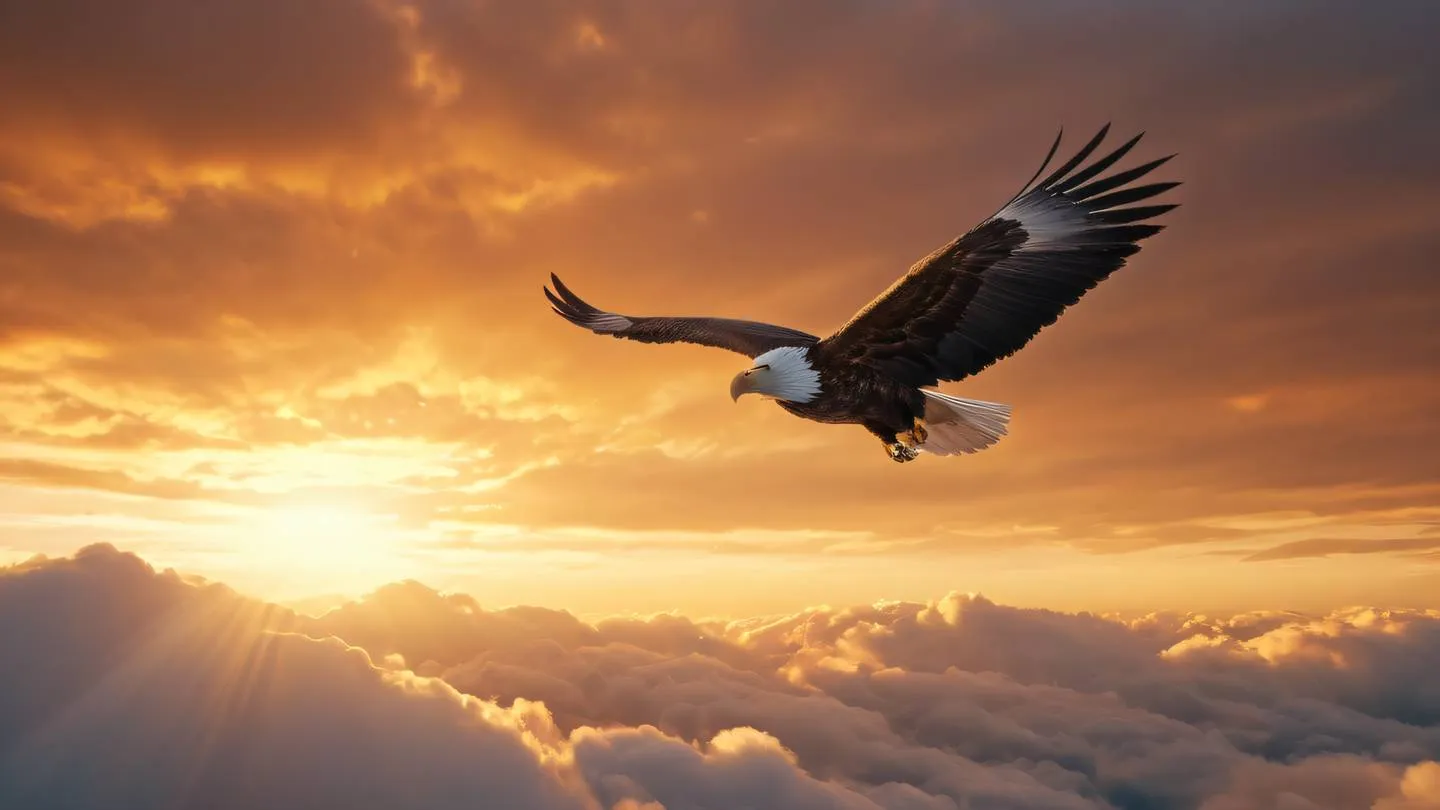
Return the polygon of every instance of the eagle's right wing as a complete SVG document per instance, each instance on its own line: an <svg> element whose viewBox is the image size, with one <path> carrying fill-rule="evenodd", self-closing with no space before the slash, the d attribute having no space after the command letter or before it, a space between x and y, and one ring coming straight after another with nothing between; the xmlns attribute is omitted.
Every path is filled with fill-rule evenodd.
<svg viewBox="0 0 1440 810"><path fill-rule="evenodd" d="M1108 124L1064 165L1032 187L1030 183L993 216L924 259L821 344L818 351L833 362L849 362L869 366L910 385L923 386L965 378L1020 350L1038 333L1139 250L1139 243L1163 229L1154 219L1177 206L1149 202L1151 198L1180 184L1176 182L1133 184L1170 159L1164 157L1124 171L1103 174L1140 140L1139 134L1106 156L1084 165L1109 131ZM1058 138L1031 183L1043 172L1059 145Z"/></svg>
<svg viewBox="0 0 1440 810"><path fill-rule="evenodd" d="M752 358L772 349L787 346L808 346L819 342L819 337L798 330L754 321L707 317L659 317L629 316L601 310L583 301L552 274L555 293L547 287L544 291L555 312L573 323L597 333L649 343L665 343L682 342L726 349Z"/></svg>

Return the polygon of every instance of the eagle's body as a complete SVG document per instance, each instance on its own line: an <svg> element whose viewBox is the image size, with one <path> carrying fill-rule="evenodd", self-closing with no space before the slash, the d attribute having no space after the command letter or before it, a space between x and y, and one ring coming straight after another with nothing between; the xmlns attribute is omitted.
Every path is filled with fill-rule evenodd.
<svg viewBox="0 0 1440 810"><path fill-rule="evenodd" d="M813 400L799 401L776 399L778 405L790 413L814 421L833 424L859 424L881 433L888 430L891 436L911 429L915 418L923 415L924 399L920 389L899 382L880 372L861 366L825 366L820 350L813 347L806 350L806 360L824 370L820 374L820 390Z"/></svg>
<svg viewBox="0 0 1440 810"><path fill-rule="evenodd" d="M897 381L882 372L860 365L827 363L824 354L824 346L818 345L796 349L794 362L817 371L818 390L813 397L776 398L777 403L784 409L800 417L823 423L840 424L861 424L882 430L888 428L892 434L910 429L916 416L922 414L924 398L920 390ZM757 364L777 368L776 361L783 359L773 354L769 357L762 355L756 359Z"/></svg>
<svg viewBox="0 0 1440 810"><path fill-rule="evenodd" d="M544 290L558 315L598 333L645 342L687 342L732 350L752 358L752 365L732 380L732 398L753 392L771 398L792 414L817 422L861 425L881 439L892 459L909 462L921 451L939 455L976 452L995 443L1008 430L1009 406L949 396L928 387L969 377L1018 350L1139 249L1137 243L1162 229L1148 222L1176 205L1132 205L1178 185L1174 182L1127 186L1167 161L1168 157L1104 177L1098 177L1139 142L1138 135L1111 153L1080 168L1108 132L1108 125L1059 169L1031 188L1059 146L1059 137L1036 176L995 215L915 264L909 272L827 338L761 322L719 318L627 316L592 308L552 275L555 291Z"/></svg>

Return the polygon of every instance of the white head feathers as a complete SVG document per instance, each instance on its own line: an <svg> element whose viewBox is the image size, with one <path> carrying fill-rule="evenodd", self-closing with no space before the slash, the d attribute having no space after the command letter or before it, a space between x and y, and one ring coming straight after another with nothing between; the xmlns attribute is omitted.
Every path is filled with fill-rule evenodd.
<svg viewBox="0 0 1440 810"><path fill-rule="evenodd" d="M802 346L786 346L770 350L754 358L752 388L754 392L780 400L799 403L809 402L819 395L821 388L819 374L811 365L806 357L808 349Z"/></svg>

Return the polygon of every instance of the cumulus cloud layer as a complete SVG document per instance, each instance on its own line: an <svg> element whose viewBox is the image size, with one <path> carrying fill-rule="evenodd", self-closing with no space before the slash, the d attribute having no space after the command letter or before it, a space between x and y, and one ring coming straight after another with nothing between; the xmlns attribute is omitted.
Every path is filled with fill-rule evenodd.
<svg viewBox="0 0 1440 810"><path fill-rule="evenodd" d="M1324 616L1249 614L1226 618L1167 614L1126 622L1092 615L1016 609L956 593L929 603L891 603L725 622L694 621L674 615L582 622L567 613L532 607L488 609L472 598L400 582L321 616L302 615L166 571L102 544L62 559L37 559L0 571L0 640L12 665L0 669L0 805L51 808L194 806L500 807L629 810L754 807L914 810L1005 808L1432 810L1440 805L1440 613L1359 609Z"/></svg>

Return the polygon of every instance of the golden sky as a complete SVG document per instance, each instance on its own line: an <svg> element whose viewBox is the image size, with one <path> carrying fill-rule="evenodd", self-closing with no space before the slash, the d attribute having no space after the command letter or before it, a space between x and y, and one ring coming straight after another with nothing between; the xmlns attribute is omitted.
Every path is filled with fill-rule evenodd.
<svg viewBox="0 0 1440 810"><path fill-rule="evenodd" d="M1326 608L1357 602L1440 607L1440 331L1436 325L1440 108L1428 6L1398 3L1340 13L1318 4L1207 5L909 2L463 2L380 0L49 0L0 9L0 561L68 553L97 540L276 599L361 592L404 577L474 593L486 604L535 603L589 612L664 610L729 615L960 592L1071 610ZM1018 355L946 391L1013 404L1012 435L984 454L895 466L864 430L803 422L751 397L732 405L726 387L744 359L712 349L627 343L587 335L551 314L539 288L554 271L595 304L633 313L747 316L827 335L920 257L988 215L1028 178L1061 125L1072 148L1108 119L1123 134L1146 129L1136 160L1180 152L1166 170L1183 181L1167 231Z"/></svg>

